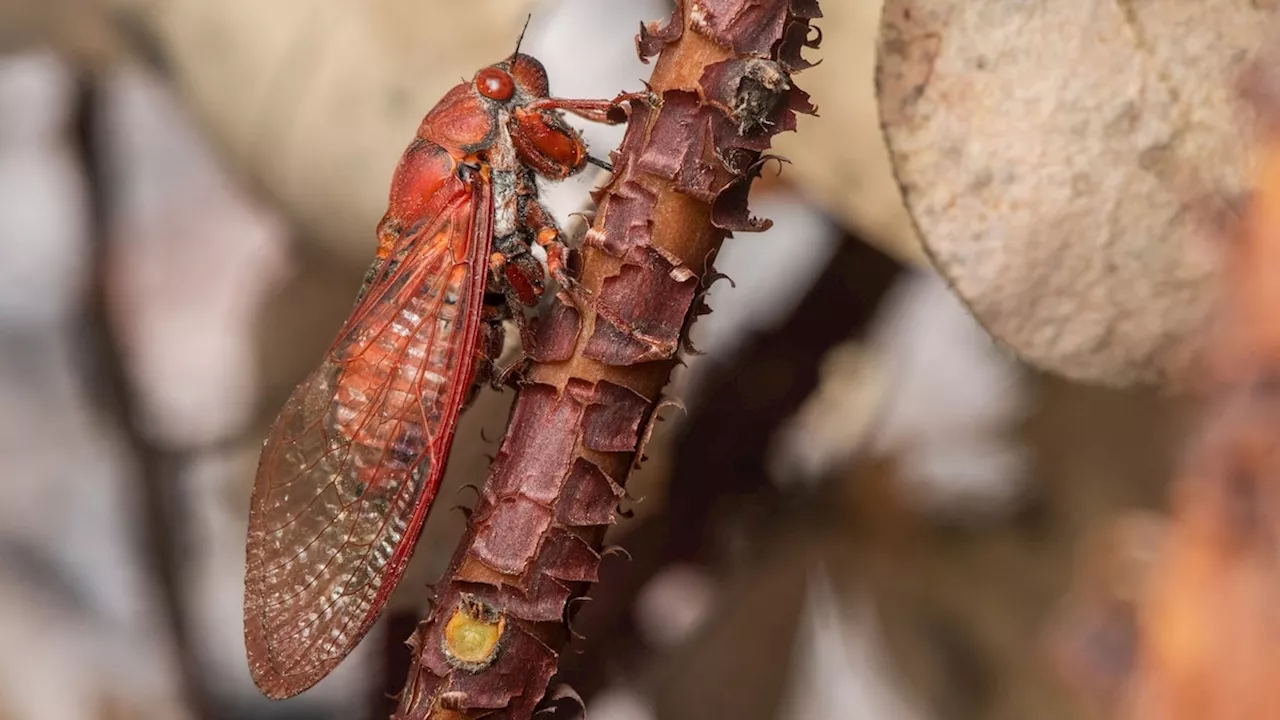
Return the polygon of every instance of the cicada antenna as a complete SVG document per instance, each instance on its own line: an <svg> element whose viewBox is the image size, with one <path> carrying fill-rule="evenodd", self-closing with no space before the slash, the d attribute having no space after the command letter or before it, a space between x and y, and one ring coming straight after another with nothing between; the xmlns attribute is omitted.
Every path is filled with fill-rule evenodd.
<svg viewBox="0 0 1280 720"><path fill-rule="evenodd" d="M531 20L532 13L529 13L519 36L512 55L512 65L514 66L518 59L519 51L524 37Z"/></svg>

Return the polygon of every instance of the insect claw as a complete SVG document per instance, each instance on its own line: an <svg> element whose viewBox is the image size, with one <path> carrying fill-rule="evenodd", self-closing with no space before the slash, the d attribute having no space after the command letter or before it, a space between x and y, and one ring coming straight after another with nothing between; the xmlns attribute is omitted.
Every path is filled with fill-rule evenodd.
<svg viewBox="0 0 1280 720"><path fill-rule="evenodd" d="M557 294L557 298L563 303L572 307L581 313L583 312L590 298L590 292L575 281L571 281L571 285L567 287L562 286L561 292Z"/></svg>
<svg viewBox="0 0 1280 720"><path fill-rule="evenodd" d="M605 161L590 155L587 155L587 162L609 172L615 171L613 165Z"/></svg>
<svg viewBox="0 0 1280 720"><path fill-rule="evenodd" d="M450 508L450 512L456 510L461 512L466 520L469 522L475 510L464 505L459 504Z"/></svg>
<svg viewBox="0 0 1280 720"><path fill-rule="evenodd" d="M507 387L518 390L524 381L522 369L519 364L513 364L493 376L492 382L494 389L501 390ZM532 341L532 337L528 337L529 329L522 323L520 328L522 347L529 347L528 343Z"/></svg>

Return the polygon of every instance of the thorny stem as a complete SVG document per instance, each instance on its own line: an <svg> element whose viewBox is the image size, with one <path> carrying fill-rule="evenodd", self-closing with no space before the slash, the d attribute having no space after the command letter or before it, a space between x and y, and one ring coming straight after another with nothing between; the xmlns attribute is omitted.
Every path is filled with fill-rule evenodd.
<svg viewBox="0 0 1280 720"><path fill-rule="evenodd" d="M539 705L567 639L574 602L596 580L604 531L614 521L623 483L638 460L690 321L707 310L701 298L711 258L730 231L767 228L747 215L746 193L774 133L794 129L796 112L813 112L806 95L791 83L790 74L807 66L800 50L817 45L808 22L820 15L817 0L684 0L666 26L650 23L637 40L642 56L661 52L650 84L656 103L632 103L627 134L612 159L616 172L601 193L597 216L584 241L580 282L587 296L578 309L558 299L527 348L532 364L466 535L436 590L432 610L412 640L416 655L396 716L404 718L529 718Z"/></svg>
<svg viewBox="0 0 1280 720"><path fill-rule="evenodd" d="M665 507L628 526L627 547L633 561L611 563L602 568L600 585L575 619L575 629L587 637L561 660L560 676L589 700L615 674L635 667L644 649L632 613L637 591L667 565L679 562L711 563L718 550L715 534L710 531L714 517L729 508L736 516L744 503L776 508L779 502L766 470L770 440L786 418L792 416L818 385L820 360L835 345L864 333L884 296L903 271L902 266L855 235L845 232L830 260L784 322L745 339L740 352L703 374L699 403L691 409L670 449L671 463ZM742 403L740 388L752 388L752 402ZM754 525L748 530L753 538L760 528ZM829 309L837 307L843 311L833 316Z"/></svg>

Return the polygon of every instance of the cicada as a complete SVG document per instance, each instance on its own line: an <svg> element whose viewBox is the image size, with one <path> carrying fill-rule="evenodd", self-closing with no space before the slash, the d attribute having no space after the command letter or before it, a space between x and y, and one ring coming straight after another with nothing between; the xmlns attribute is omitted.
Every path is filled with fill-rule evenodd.
<svg viewBox="0 0 1280 720"><path fill-rule="evenodd" d="M254 682L268 697L287 698L312 686L335 668L371 628L404 572L442 479L458 417L481 382L494 379L492 362L503 346L504 322L538 303L549 275L563 287L573 289L568 250L549 211L539 202L535 178L562 179L581 171L590 158L580 135L563 120L563 111L598 122L623 122L625 94L611 101L550 98L546 71L538 60L517 50L510 58L480 70L471 81L454 86L426 116L393 174L388 211L377 226L377 252L353 309L321 363L292 394L273 424L261 454L250 506L244 607L245 641Z"/></svg>

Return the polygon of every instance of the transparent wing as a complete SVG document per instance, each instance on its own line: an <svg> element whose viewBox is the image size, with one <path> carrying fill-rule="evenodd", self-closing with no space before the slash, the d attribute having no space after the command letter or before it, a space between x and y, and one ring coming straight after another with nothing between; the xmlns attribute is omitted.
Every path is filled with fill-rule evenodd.
<svg viewBox="0 0 1280 720"><path fill-rule="evenodd" d="M296 389L276 420L263 449L253 491L248 532L245 601L245 633L251 671L258 686L270 697L290 697L319 681L351 651L372 626L406 566L440 482L458 416L473 377L491 231L492 201L487 181L454 179L440 190L440 212L406 231L367 289L320 366Z"/></svg>

